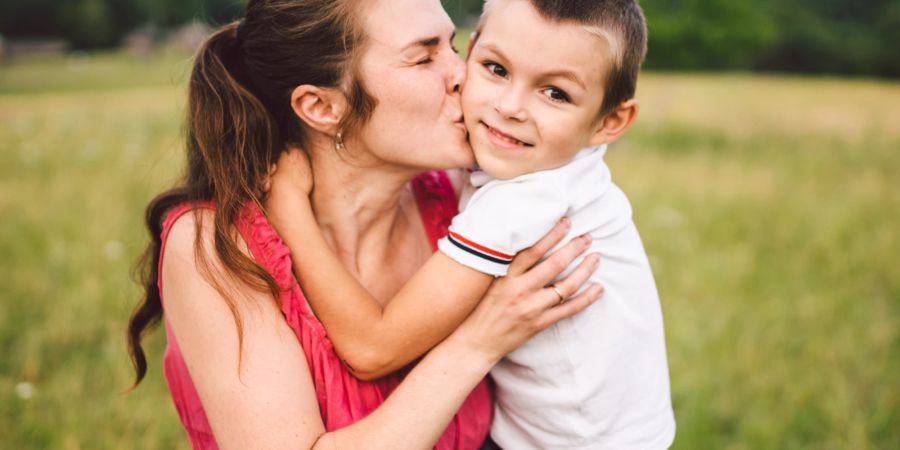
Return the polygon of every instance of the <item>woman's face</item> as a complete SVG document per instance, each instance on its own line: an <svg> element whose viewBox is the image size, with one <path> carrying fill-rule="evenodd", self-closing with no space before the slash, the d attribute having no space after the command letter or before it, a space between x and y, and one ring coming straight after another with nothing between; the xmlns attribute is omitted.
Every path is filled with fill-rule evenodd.
<svg viewBox="0 0 900 450"><path fill-rule="evenodd" d="M457 168L474 164L474 157L467 141L460 103L460 89L465 77L465 66L452 46L455 28L438 0L379 0L370 5L364 20L368 42L361 60L361 78L368 91L378 102L369 120L355 136L371 153L375 158L391 165L418 170Z"/></svg>

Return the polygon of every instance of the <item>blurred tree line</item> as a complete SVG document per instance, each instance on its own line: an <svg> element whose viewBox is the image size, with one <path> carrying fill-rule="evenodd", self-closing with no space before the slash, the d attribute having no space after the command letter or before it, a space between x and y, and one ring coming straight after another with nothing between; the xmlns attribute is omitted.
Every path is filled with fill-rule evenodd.
<svg viewBox="0 0 900 450"><path fill-rule="evenodd" d="M226 22L242 14L247 0L0 0L0 34L14 38L60 37L68 40L74 48L85 49L112 47L119 44L124 35L140 27L149 25L164 28L170 27L197 20L213 24Z"/></svg>
<svg viewBox="0 0 900 450"><path fill-rule="evenodd" d="M900 0L641 0L650 27L650 50L645 67L656 69L699 70L769 70L803 72L900 76ZM54 36L67 38L75 48L96 48L116 45L125 33L148 24L166 28L195 19L218 25L241 15L245 0L0 0L0 33L9 37ZM479 13L483 0L443 0L446 9L459 25L471 25Z"/></svg>

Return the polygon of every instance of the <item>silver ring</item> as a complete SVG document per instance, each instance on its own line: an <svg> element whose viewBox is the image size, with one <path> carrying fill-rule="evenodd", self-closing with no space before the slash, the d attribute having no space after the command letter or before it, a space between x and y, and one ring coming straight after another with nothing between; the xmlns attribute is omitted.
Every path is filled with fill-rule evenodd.
<svg viewBox="0 0 900 450"><path fill-rule="evenodd" d="M565 299L565 297L560 291L555 285L550 285L549 288L553 290L556 294L558 296L559 300L558 304L561 304Z"/></svg>

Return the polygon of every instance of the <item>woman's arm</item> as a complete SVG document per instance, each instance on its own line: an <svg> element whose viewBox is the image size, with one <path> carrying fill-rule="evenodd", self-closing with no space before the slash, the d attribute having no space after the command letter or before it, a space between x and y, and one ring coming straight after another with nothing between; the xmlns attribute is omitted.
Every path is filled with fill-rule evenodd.
<svg viewBox="0 0 900 450"><path fill-rule="evenodd" d="M361 379L373 379L393 372L423 354L450 334L471 312L482 298L493 280L491 276L462 265L440 252L434 254L425 264L383 308L346 269L325 241L312 213L308 198L310 176L303 155L297 151L285 153L279 162L279 169L273 180L269 204L269 217L291 251L294 272L317 315L324 325L338 353ZM526 270L558 242L568 232L568 221L563 221L529 251L531 264L509 272L505 283L492 290L494 295L509 295L505 289L523 284L519 280ZM550 282L589 246L590 240L576 239L533 270L544 281L537 289ZM586 259L574 273L556 286L566 295L574 293L596 268L597 257Z"/></svg>
<svg viewBox="0 0 900 450"><path fill-rule="evenodd" d="M163 260L162 276L167 320L172 328L220 448L258 449L360 448L360 442L373 449L423 449L432 447L468 394L499 358L554 321L577 313L599 297L600 291L595 288L562 305L554 306L556 299L552 292L524 290L505 298L486 299L455 333L434 349L416 366L382 406L361 421L339 430L326 432L319 413L313 384L303 351L272 298L236 281L227 282L223 266L212 251L211 226L205 227L201 234L209 270L199 271L194 250L194 216L186 215L177 221L169 235ZM239 348L239 332L221 292L206 281L206 276L217 276L228 296L235 301L242 326L243 347ZM200 212L207 215L203 224L212 224L210 212Z"/></svg>

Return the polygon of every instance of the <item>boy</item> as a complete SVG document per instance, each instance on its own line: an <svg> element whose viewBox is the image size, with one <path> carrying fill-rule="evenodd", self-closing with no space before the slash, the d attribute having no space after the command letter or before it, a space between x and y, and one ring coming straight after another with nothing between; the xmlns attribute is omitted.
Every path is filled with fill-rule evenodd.
<svg viewBox="0 0 900 450"><path fill-rule="evenodd" d="M638 107L633 99L638 71L646 50L646 25L636 0L487 0L479 27L470 43L467 81L462 95L463 109L472 147L482 172L472 173L472 185L479 187L450 227L450 235L439 242L439 250L382 311L379 306L372 319L360 319L363 310L375 303L363 290L349 291L344 286L359 287L351 277L325 279L321 258L295 258L295 268L316 311L342 357L353 352L352 334L389 342L391 327L410 350L418 339L431 345L450 332L432 324L417 331L408 310L391 325L390 310L448 293L431 291L445 280L471 280L459 283L483 294L493 276L505 276L514 254L534 244L564 215L572 221L567 240L588 233L592 239L591 250L603 255L603 262L590 278L606 287L602 301L540 333L499 363L491 372L497 388L497 403L490 444L509 449L589 448L662 449L672 444L675 428L670 399L662 319L655 283L625 196L613 183L603 159L607 144L621 136L635 120ZM382 323L364 332L349 329L374 321ZM551 285L562 302L564 295Z"/></svg>
<svg viewBox="0 0 900 450"><path fill-rule="evenodd" d="M563 214L572 220L569 238L588 232L604 261L591 277L606 288L602 301L531 339L501 362L491 372L497 387L497 409L490 437L502 448L667 448L675 437L661 317L655 284L625 196L613 183L603 157L607 144L623 134L637 116L637 106L633 98L638 70L646 49L646 26L636 1L487 0L479 28L470 45L467 82L463 92L463 109L473 151L483 173L473 173L472 184L480 187L450 227L450 235L439 242L441 251L460 263L495 276L505 276L508 260L495 254L511 255L535 243Z"/></svg>

